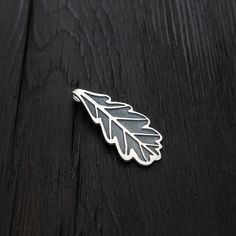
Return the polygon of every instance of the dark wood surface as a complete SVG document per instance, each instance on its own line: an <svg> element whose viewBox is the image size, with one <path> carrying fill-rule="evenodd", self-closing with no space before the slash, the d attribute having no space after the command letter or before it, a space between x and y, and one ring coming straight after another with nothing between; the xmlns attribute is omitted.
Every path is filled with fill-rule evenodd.
<svg viewBox="0 0 236 236"><path fill-rule="evenodd" d="M149 235L235 235L235 171L236 145L236 5L235 0L181 0L177 1L165 0L80 0L17 0L7 1L1 0L0 6L0 235L50 235ZM139 166L133 161L127 163L122 161L115 148L104 141L100 128L94 125L83 107L72 100L71 90L77 87L110 95L114 100L126 102L150 118L152 126L163 134L162 160L147 168Z"/></svg>

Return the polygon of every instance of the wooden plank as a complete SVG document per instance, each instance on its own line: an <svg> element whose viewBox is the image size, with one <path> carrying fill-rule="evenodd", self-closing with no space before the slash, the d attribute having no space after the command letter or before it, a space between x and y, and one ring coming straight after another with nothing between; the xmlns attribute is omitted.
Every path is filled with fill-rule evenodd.
<svg viewBox="0 0 236 236"><path fill-rule="evenodd" d="M14 153L15 141L18 137L16 137L16 125L18 117L19 100L21 91L23 70L25 63L27 37L29 25L30 5L28 0L22 1L14 1L1 1L0 4L0 141L0 213L0 235L11 235L13 229L13 220L15 213L15 206L17 206L17 202L15 202L15 198L17 186L17 172L20 167L18 154Z"/></svg>
<svg viewBox="0 0 236 236"><path fill-rule="evenodd" d="M1 10L6 12L1 21L1 42L5 42L1 48L1 103L3 107L1 114L1 151L2 155L0 168L2 172L1 185L1 227L0 231L2 235L203 235L235 235L235 215L233 209L235 199L233 162L235 155L235 66L236 44L235 40L236 8L234 1L172 1L168 0L134 1L116 0L62 1L33 0L30 5L27 1L13 4L5 3ZM147 168L141 167L133 162L127 163L122 161L114 147L107 145L103 138L100 128L93 124L83 107L72 100L71 91L77 87L110 95L115 100L131 104L135 109L150 117L151 124L163 134L163 160ZM7 35L13 39L6 42Z"/></svg>

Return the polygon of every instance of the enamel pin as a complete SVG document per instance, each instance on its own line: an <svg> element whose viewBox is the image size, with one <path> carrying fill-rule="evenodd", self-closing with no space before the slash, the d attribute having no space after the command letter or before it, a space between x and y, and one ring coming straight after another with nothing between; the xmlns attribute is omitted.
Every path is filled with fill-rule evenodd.
<svg viewBox="0 0 236 236"><path fill-rule="evenodd" d="M111 101L111 98L107 95L95 93L81 89L77 89L72 92L74 100L83 104L92 119L95 123L100 125L105 139L110 144L115 144L120 156L126 161L133 159L137 161L140 164L146 166L152 164L153 161L161 159L161 152L160 154L162 136L159 132L149 126L150 120L142 114L134 111L130 105L123 103Z"/></svg>

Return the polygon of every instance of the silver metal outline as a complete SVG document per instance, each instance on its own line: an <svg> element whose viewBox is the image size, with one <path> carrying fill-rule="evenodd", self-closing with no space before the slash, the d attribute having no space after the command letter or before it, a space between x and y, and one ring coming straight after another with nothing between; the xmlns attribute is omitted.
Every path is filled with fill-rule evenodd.
<svg viewBox="0 0 236 236"><path fill-rule="evenodd" d="M161 160L161 154L160 150L162 147L161 142L163 138L161 134L155 129L150 127L150 122L149 118L144 115L133 110L133 107L128 104L119 102L113 102L109 96L105 94L94 93L87 90L80 89L76 89L72 92L73 94L73 99L78 102L82 102L90 116L95 124L99 124L101 127L103 135L107 143L112 145L116 145L118 152L124 161L129 161L133 159L141 165L146 166L151 165L155 161ZM141 133L142 136L149 135L157 136L160 138L156 141L157 145L151 145L157 147L155 149L157 153L153 152L152 150L147 147L147 144L143 143L133 135L138 135L138 133L133 134L119 123L116 118L110 115L104 108L105 106L99 104L89 97L86 93L96 96L107 97L106 103L111 105L117 103L121 106L126 106L131 108L127 112L134 114L142 115L147 122L147 124L141 127L144 129L148 129L153 131L157 134L149 134ZM127 141L125 141L125 153L121 150L120 145L118 138L115 135L113 139L108 137L103 124L102 120L98 116L97 109L100 109L109 119L109 133L111 137L111 127L110 123L112 121L122 129L124 134L126 132L134 139L138 142L141 151L143 152L141 146L145 146L146 150L147 149L154 154L150 156L150 160L142 161L133 148L130 149L129 154L127 154ZM83 96L90 102L95 106L96 116L98 117L94 117L83 98ZM126 139L126 135L124 135L124 140Z"/></svg>

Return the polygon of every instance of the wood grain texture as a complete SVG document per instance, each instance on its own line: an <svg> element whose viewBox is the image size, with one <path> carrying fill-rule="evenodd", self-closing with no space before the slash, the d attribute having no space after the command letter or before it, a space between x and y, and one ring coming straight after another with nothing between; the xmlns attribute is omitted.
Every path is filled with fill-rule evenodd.
<svg viewBox="0 0 236 236"><path fill-rule="evenodd" d="M208 0L151 0L147 1L139 0L57 0L13 0L0 2L0 168L0 235L148 235L236 235L235 206L236 104L236 1ZM110 95L113 100L129 103L138 111L148 116L152 124L163 136L162 160L147 168L141 167L134 162L126 163L121 160L115 148L105 143L100 129L91 122L84 108L73 101L71 92L75 87Z"/></svg>

